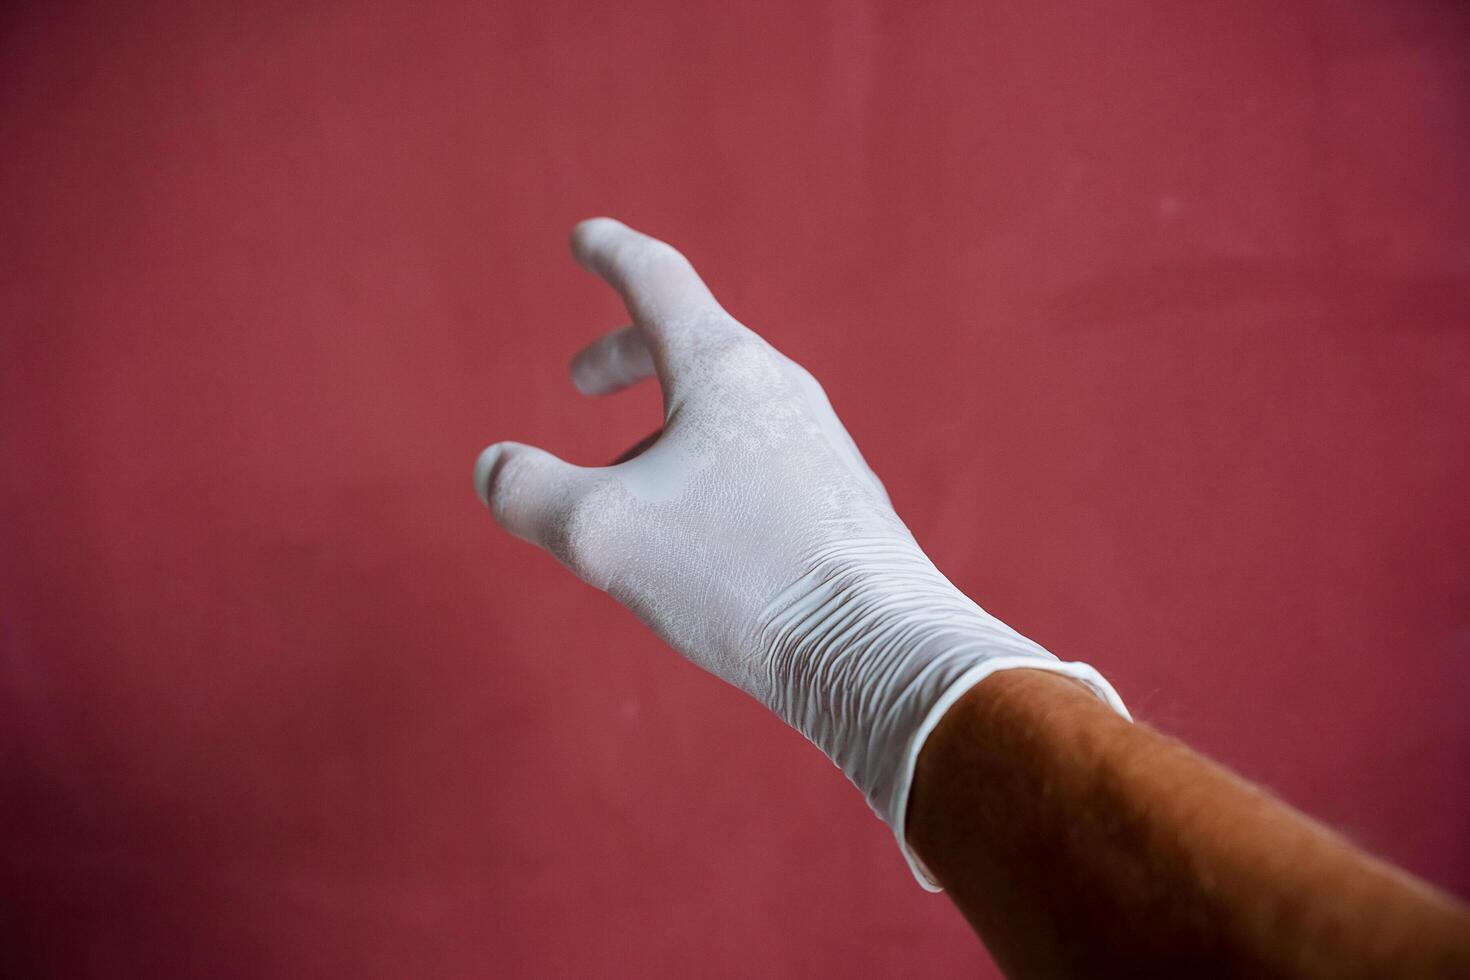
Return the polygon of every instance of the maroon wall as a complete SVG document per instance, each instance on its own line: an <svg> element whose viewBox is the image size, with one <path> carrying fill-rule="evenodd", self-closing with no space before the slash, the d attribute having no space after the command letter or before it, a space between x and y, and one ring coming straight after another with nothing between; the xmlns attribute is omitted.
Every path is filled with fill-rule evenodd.
<svg viewBox="0 0 1470 980"><path fill-rule="evenodd" d="M470 489L474 454L501 437L537 442L585 464L607 460L656 424L653 390L586 404L564 376L573 349L623 318L613 296L567 258L564 237L576 218L607 212L685 247L731 311L814 370L935 561L988 608L1058 652L1102 667L1135 709L1433 881L1470 895L1470 514L1470 16L1459 3L591 3L146 3L12 5L0 18L0 970L19 976L816 976L990 970L957 914L914 886L888 836L836 770L794 733L659 645L613 603L493 526Z"/></svg>

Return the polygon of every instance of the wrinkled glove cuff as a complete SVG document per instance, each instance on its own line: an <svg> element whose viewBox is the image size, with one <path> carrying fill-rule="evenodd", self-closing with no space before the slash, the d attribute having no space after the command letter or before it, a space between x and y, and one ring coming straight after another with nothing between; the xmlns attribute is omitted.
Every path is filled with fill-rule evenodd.
<svg viewBox="0 0 1470 980"><path fill-rule="evenodd" d="M772 602L763 616L762 635L769 653L767 674L755 692L776 714L818 746L865 795L873 811L891 827L918 882L929 891L941 890L906 841L906 811L917 759L929 734L947 711L966 692L998 670L1021 668L1045 670L1076 678L1127 719L1128 712L1111 685L1090 665L1064 662L980 608L950 583L910 541L848 542Z"/></svg>

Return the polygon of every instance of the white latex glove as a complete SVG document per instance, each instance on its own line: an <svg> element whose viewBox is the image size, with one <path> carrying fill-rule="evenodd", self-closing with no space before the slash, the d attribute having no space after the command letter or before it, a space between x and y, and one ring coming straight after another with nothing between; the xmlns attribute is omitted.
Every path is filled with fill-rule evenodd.
<svg viewBox="0 0 1470 980"><path fill-rule="evenodd" d="M925 738L952 702L990 673L1015 666L1051 670L1077 678L1126 715L1114 690L1089 665L1063 662L988 614L954 587L920 550L812 375L725 313L682 254L609 218L581 222L571 238L575 257L622 294L633 324L607 335L578 354L570 366L575 385L586 395L606 394L656 374L664 392L665 422L656 440L637 457L603 469L573 466L533 447L505 441L486 448L475 467L476 489L505 530L547 549L584 581L611 594L687 658L760 700L822 749L864 793L875 812L889 824L922 885L938 890L907 847L903 825L914 765Z"/></svg>

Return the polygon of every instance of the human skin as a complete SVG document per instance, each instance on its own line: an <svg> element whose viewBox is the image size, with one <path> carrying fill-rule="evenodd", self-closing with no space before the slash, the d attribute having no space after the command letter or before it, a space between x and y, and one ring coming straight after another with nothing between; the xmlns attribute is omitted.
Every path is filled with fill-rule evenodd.
<svg viewBox="0 0 1470 980"><path fill-rule="evenodd" d="M1171 738L1118 716L1067 677L1030 670L1010 670L983 680L947 712L920 753L910 804L908 839L1010 977L1470 977L1470 915L1461 903L1351 845L1348 841Z"/></svg>

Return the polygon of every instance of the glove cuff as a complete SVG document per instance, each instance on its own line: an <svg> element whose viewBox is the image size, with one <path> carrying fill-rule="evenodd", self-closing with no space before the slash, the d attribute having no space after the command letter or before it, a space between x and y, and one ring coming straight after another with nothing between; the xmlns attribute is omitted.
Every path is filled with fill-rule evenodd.
<svg viewBox="0 0 1470 980"><path fill-rule="evenodd" d="M912 543L888 548L879 562L870 560L878 548L867 548L868 561L822 564L772 602L763 618L762 636L768 643L767 675L758 696L780 717L824 751L864 793L872 810L892 828L918 883L932 892L940 888L906 843L906 811L917 758L927 738L947 710L967 691L998 670L1021 668L1046 670L1077 678L1122 715L1130 717L1117 694L1095 669L1083 663L1064 663L981 608L952 585Z"/></svg>
<svg viewBox="0 0 1470 980"><path fill-rule="evenodd" d="M1082 662L1063 662L1051 656L1022 655L981 658L942 691L922 717L902 753L884 810L879 810L877 801L869 800L875 810L891 827L899 847L916 880L925 890L936 893L944 890L908 843L906 833L906 816L918 757L929 736L950 708L971 689L994 673L1009 669L1043 670L1067 676L1079 681L1123 717L1131 721L1131 715L1113 687L1094 667Z"/></svg>

